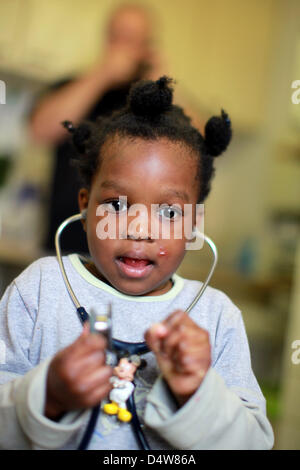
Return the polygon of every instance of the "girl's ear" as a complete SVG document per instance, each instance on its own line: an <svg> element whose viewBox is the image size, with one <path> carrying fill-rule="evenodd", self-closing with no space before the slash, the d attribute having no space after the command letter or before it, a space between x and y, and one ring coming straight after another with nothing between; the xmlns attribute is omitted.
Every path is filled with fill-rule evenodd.
<svg viewBox="0 0 300 470"><path fill-rule="evenodd" d="M194 237L192 241L188 242L185 244L185 248L187 251L190 250L198 250L202 248L204 243L204 204L199 202L196 206L195 220L195 224L194 224L192 233L193 237Z"/></svg>
<svg viewBox="0 0 300 470"><path fill-rule="evenodd" d="M79 211L85 216L82 220L83 229L86 231L86 215L88 206L89 198L89 192L87 188L81 188L79 191L78 195L78 199Z"/></svg>
<svg viewBox="0 0 300 470"><path fill-rule="evenodd" d="M198 203L196 207L195 228L194 226L195 231L198 231L202 233L204 232L204 219L205 211L204 204L202 203Z"/></svg>

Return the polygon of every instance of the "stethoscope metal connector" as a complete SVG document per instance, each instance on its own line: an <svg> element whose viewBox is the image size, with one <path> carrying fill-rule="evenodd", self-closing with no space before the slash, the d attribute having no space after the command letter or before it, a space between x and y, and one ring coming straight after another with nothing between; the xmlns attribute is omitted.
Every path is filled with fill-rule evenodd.
<svg viewBox="0 0 300 470"><path fill-rule="evenodd" d="M102 313L97 312L95 308L92 307L89 311L89 316L90 332L95 333L102 334L107 340L107 348L109 351L113 351L112 334L112 310L111 303L109 303L107 309L106 313Z"/></svg>

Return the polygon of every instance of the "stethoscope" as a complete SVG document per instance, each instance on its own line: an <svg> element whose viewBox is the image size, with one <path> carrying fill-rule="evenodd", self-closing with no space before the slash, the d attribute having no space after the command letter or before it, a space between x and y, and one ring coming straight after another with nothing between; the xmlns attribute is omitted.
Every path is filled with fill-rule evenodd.
<svg viewBox="0 0 300 470"><path fill-rule="evenodd" d="M81 213L74 215L64 220L57 229L55 237L55 245L57 258L64 281L69 294L76 308L78 316L82 324L89 320L89 315L78 300L70 284L63 264L60 243L60 237L63 231L69 224L86 218L86 209ZM133 343L121 341L113 338L109 338L110 342L110 348L117 353L122 353L142 355L150 351L145 342ZM195 235L203 237L204 241L208 244L213 254L213 261L208 276L191 303L185 311L189 313L202 296L214 272L218 258L217 248L211 239L205 235L195 231ZM127 401L127 406L132 415L131 425L140 448L144 450L151 450L143 432L137 415L134 397L134 392ZM97 422L100 409L100 405L96 405L93 409L86 429L83 437L79 445L78 450L83 450L87 449L89 443Z"/></svg>

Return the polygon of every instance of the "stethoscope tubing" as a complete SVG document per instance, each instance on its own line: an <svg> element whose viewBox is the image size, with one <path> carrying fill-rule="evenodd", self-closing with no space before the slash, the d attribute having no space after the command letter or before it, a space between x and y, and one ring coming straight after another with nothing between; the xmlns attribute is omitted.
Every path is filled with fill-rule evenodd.
<svg viewBox="0 0 300 470"><path fill-rule="evenodd" d="M71 223L85 218L84 214L80 213L72 216L64 220L57 229L55 237L55 243L56 253L61 272L67 289L76 309L79 318L82 324L89 320L89 316L84 307L80 303L75 294L71 286L66 273L63 262L60 245L60 237L65 227ZM213 261L207 277L193 300L185 311L189 313L202 296L214 272L218 259L218 254L216 246L210 238L204 234L200 234L196 231L196 236L203 236L205 242L207 242L213 254ZM132 394L127 402L128 409L132 414L132 427L138 443L143 450L151 450L142 430L137 414L133 394ZM145 342L135 343L131 343L122 341L112 338L112 346L115 351L124 352L131 354L144 354L150 351ZM97 421L100 409L100 404L93 408L85 433L79 445L78 450L83 450L87 449Z"/></svg>

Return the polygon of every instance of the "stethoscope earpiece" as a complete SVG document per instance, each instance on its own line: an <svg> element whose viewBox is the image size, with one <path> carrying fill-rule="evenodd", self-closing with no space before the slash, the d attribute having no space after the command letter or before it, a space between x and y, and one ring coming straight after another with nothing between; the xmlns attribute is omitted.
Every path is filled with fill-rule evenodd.
<svg viewBox="0 0 300 470"><path fill-rule="evenodd" d="M83 209L81 212L82 219L84 219L84 221L87 217L87 209Z"/></svg>

